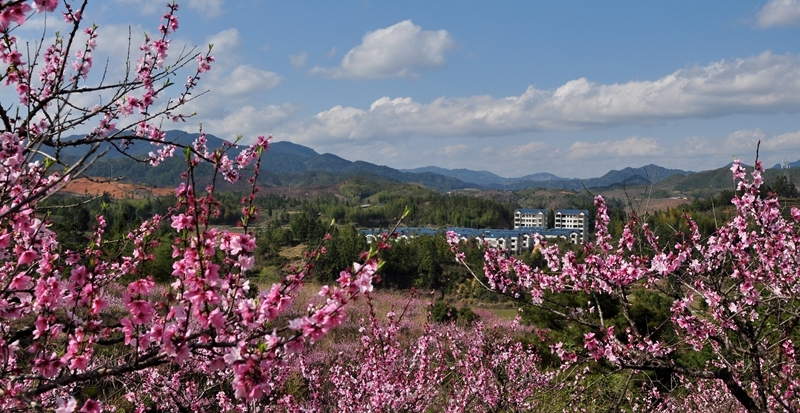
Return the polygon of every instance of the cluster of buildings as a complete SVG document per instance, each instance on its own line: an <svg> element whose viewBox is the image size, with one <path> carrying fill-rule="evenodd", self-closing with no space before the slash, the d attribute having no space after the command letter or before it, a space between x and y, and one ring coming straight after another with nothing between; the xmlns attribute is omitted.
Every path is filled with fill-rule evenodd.
<svg viewBox="0 0 800 413"><path fill-rule="evenodd" d="M505 250L512 254L519 254L525 251L532 251L537 242L536 234L543 239L564 240L574 244L582 244L588 241L589 225L589 212L585 210L561 209L555 210L552 228L549 227L550 218L549 211L542 209L517 209L514 214L514 229L477 229L453 227L446 228L445 231L451 231L457 234L462 240L481 239L491 246ZM397 229L397 239L407 239L423 235L435 235L441 233L440 229L411 227ZM376 240L382 231L362 230L369 243Z"/></svg>
<svg viewBox="0 0 800 413"><path fill-rule="evenodd" d="M554 216L552 229L548 227L549 217L549 212L544 209L516 209L514 215L514 229L520 229L522 228L527 229L531 228L544 231L551 230L569 230L571 234L577 234L577 239L569 238L572 243L584 243L588 240L589 224L589 212L586 210L564 209L558 209L554 211Z"/></svg>

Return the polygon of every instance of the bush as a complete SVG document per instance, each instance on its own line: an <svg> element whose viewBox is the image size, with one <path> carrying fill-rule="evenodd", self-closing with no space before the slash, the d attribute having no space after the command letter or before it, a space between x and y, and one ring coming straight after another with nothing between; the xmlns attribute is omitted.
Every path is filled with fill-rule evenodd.
<svg viewBox="0 0 800 413"><path fill-rule="evenodd" d="M480 316L473 311L470 307L464 306L459 309L458 312L457 317L459 321L466 325L470 325L480 320Z"/></svg>
<svg viewBox="0 0 800 413"><path fill-rule="evenodd" d="M441 301L436 301L431 309L431 320L435 322L443 323L452 322L457 320L459 316L459 311L455 307L451 306L445 302Z"/></svg>

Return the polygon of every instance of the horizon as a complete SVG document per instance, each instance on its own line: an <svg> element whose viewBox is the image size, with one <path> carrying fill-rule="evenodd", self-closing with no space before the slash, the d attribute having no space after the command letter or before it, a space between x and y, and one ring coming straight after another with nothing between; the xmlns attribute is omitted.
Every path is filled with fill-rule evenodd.
<svg viewBox="0 0 800 413"><path fill-rule="evenodd" d="M520 179L528 175L547 174L556 176L558 178L568 180L577 180L599 178L611 172L620 171L627 169L640 169L652 166L684 172L691 174L725 168L729 168L734 163L731 161L726 164L708 169L694 170L686 170L675 168L669 168L653 163L644 164L639 166L630 165L613 167L604 171L595 171L593 175L585 177L576 177L562 176L546 171L538 171L519 176L508 176L500 175L490 171L465 168L446 168L436 165L429 165L413 168L393 168L408 173L430 168L434 168L445 169L451 171L456 171L461 170L480 173L491 173L505 179ZM312 147L288 141L277 141L273 143L288 143L298 145L311 150L319 155L332 154L328 152L320 152ZM764 163L764 169L772 169L780 164L768 164ZM752 167L752 164L742 160L742 166L747 168ZM370 162L361 159L346 159L350 162L361 161ZM800 163L800 159L793 161L787 163ZM224 139L210 133L208 134L220 139ZM392 166L380 164L374 164L380 166ZM340 156L335 154L331 155Z"/></svg>
<svg viewBox="0 0 800 413"><path fill-rule="evenodd" d="M186 108L199 114L184 124L164 125L190 132L203 131L228 140L241 133L248 144L259 135L273 135L276 141L290 141L352 161L361 160L398 169L411 169L429 166L490 172L502 177L518 177L541 172L582 179L625 166L651 164L688 171L714 170L736 158L751 164L756 156L756 142L761 141L760 158L767 167L800 158L800 48L795 41L800 33L800 0L738 1L703 6L693 2L596 4L572 2L490 5L477 2L330 3L254 3L187 0L179 11L180 26L169 53L177 55L181 46L213 44L216 61L199 86L209 92ZM95 62L109 61L109 75L116 78L124 68L129 24L135 48L145 32L155 32L163 7L162 0L115 0L88 7L85 21L100 25ZM44 24L57 30L64 24L53 16L35 15L17 34L26 39L37 39Z"/></svg>

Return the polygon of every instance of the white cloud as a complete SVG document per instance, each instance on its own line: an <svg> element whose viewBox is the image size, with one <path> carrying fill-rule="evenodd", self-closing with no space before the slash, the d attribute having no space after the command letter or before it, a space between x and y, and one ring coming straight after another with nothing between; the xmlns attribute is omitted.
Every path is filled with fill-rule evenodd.
<svg viewBox="0 0 800 413"><path fill-rule="evenodd" d="M725 150L721 150L722 146L716 142L712 142L707 138L696 136L690 136L678 142L675 146L674 151L684 157L689 158L706 156L712 154L727 156L732 155Z"/></svg>
<svg viewBox="0 0 800 413"><path fill-rule="evenodd" d="M774 136L768 136L761 130L757 129L755 130L739 130L732 133L726 137L722 146L729 155L734 155L738 156L754 154L759 141L760 143L760 152L763 154L776 155L783 153L790 154L797 157L797 151L800 150L800 131L796 132L789 132Z"/></svg>
<svg viewBox="0 0 800 413"><path fill-rule="evenodd" d="M800 150L800 131L796 132L785 133L765 140L761 145L768 150L777 151L795 151L794 155L798 156L796 151Z"/></svg>
<svg viewBox="0 0 800 413"><path fill-rule="evenodd" d="M727 156L733 155L742 158L743 155L748 155L755 151L759 141L762 141L766 138L764 132L760 130L739 130L731 134L724 140L723 144L718 147L718 150L723 150Z"/></svg>
<svg viewBox="0 0 800 413"><path fill-rule="evenodd" d="M800 22L800 1L796 0L771 0L761 8L757 15L757 26L765 28L776 26L787 26L794 25Z"/></svg>
<svg viewBox="0 0 800 413"><path fill-rule="evenodd" d="M274 72L266 71L247 65L237 66L227 77L215 82L212 86L220 93L227 96L241 95L261 93L271 90L281 82L283 78Z"/></svg>
<svg viewBox="0 0 800 413"><path fill-rule="evenodd" d="M457 155L462 153L466 153L469 149L470 148L466 145L461 144L459 145L454 145L446 146L443 148L445 155Z"/></svg>
<svg viewBox="0 0 800 413"><path fill-rule="evenodd" d="M109 64L108 69L113 77L120 78L124 75L126 68L125 62L129 60L131 65L126 69L135 70L136 64L136 60L141 54L139 47L144 41L144 36L145 30L142 26L116 25L103 25L98 28L97 46L93 54L95 65L93 71L99 70L98 62L108 60ZM184 44L178 44L177 41L172 41L168 53L168 60L172 62ZM130 57L128 54L130 50Z"/></svg>
<svg viewBox="0 0 800 413"><path fill-rule="evenodd" d="M386 146L381 149L380 150L379 152L382 156L390 158L397 156L399 152L396 147L390 146Z"/></svg>
<svg viewBox="0 0 800 413"><path fill-rule="evenodd" d="M212 53L217 60L212 65L212 69L203 81L202 86L211 90L214 94L218 93L225 96L236 96L253 95L271 90L283 81L283 77L274 72L261 69L249 64L238 64L240 57L237 53L242 46L242 41L239 31L235 28L229 28L208 37L207 42L213 45Z"/></svg>
<svg viewBox="0 0 800 413"><path fill-rule="evenodd" d="M509 148L504 151L508 156L516 158L538 158L551 157L557 154L558 149L544 142L538 141L534 141L526 144Z"/></svg>
<svg viewBox="0 0 800 413"><path fill-rule="evenodd" d="M337 50L336 46L333 46L329 52L326 55L327 58L331 58L336 55L337 51Z"/></svg>
<svg viewBox="0 0 800 413"><path fill-rule="evenodd" d="M207 38L207 43L213 45L214 54L224 53L228 54L239 49L242 46L240 34L236 28L230 28L212 35Z"/></svg>
<svg viewBox="0 0 800 413"><path fill-rule="evenodd" d="M60 17L60 13L47 13L37 13L29 16L25 21L25 23L16 30L24 32L34 32L33 36L41 36L41 33L45 30L67 32L71 27L71 25L67 23Z"/></svg>
<svg viewBox="0 0 800 413"><path fill-rule="evenodd" d="M406 20L384 29L369 32L363 37L360 45L347 52L339 66L332 68L315 67L309 72L332 78L361 78L406 77L418 75L416 69L437 67L445 64L445 54L454 48L455 44L447 30L430 31L424 30L419 26L413 24L410 20Z"/></svg>
<svg viewBox="0 0 800 413"><path fill-rule="evenodd" d="M573 159L584 159L608 157L652 157L661 155L666 151L655 138L642 138L633 136L623 140L607 141L592 143L577 141L569 149L569 157Z"/></svg>
<svg viewBox="0 0 800 413"><path fill-rule="evenodd" d="M221 14L223 10L222 9L223 0L187 0L186 2L189 8L194 10L201 14L211 17L217 16Z"/></svg>
<svg viewBox="0 0 800 413"><path fill-rule="evenodd" d="M800 57L793 55L776 55L766 52L757 56L681 69L657 80L607 84L598 84L583 78L570 81L555 90L542 90L530 85L522 95L499 98L483 95L458 98L439 98L427 103L416 102L409 98L379 98L367 109L337 106L293 125L284 132L303 142L313 139L343 140L390 139L401 136L461 137L499 136L549 130L573 130L630 124L651 124L675 119L719 117L734 114L795 112L800 110Z"/></svg>
<svg viewBox="0 0 800 413"><path fill-rule="evenodd" d="M296 55L292 55L289 57L290 61L291 64L296 68L301 68L306 65L307 55L306 51Z"/></svg>
<svg viewBox="0 0 800 413"><path fill-rule="evenodd" d="M204 114L202 118L203 128L216 136L227 139L235 138L239 134L244 135L242 143L249 144L259 135L268 135L274 130L276 126L292 116L296 112L297 108L289 104L282 105L271 105L263 107L246 106L237 108L221 118L210 118ZM182 129L192 132L196 132L197 126L188 122Z"/></svg>
<svg viewBox="0 0 800 413"><path fill-rule="evenodd" d="M237 28L229 28L209 36L205 41L214 45L212 52L216 59L210 72L204 74L193 96L198 97L200 92L207 92L203 96L187 103L182 109L182 113L196 113L197 117L187 122L181 129L196 132L197 122L201 121L206 131L229 139L241 133L247 138L270 133L280 124L293 117L297 109L293 104L275 105L268 105L261 103L262 95L278 86L285 79L276 73L248 64L242 64L239 52L242 47L242 39ZM190 69L194 69L195 65L189 64Z"/></svg>

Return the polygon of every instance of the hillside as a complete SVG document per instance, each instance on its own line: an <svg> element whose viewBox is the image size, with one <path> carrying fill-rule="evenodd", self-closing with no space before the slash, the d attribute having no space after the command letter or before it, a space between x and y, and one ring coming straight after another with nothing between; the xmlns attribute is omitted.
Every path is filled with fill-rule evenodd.
<svg viewBox="0 0 800 413"><path fill-rule="evenodd" d="M321 154L310 148L290 142L274 142L262 157L261 186L306 187L337 184L360 176L376 182L389 182L413 184L443 192L468 189L490 189L516 191L542 189L581 191L587 189L597 192L640 187L647 187L651 198L660 198L708 196L724 189L733 189L729 167L695 173L651 164L636 168L629 167L610 171L599 177L586 179L563 178L546 172L535 173L516 178L505 178L490 172L464 169L449 169L432 166L407 170L400 170L363 161L351 161L329 153ZM123 182L158 188L176 186L181 180L181 174L186 168L184 158L179 156L169 159L157 168L132 160L144 158L154 147L148 143L139 141L132 143L125 156L113 149L89 168L86 175L108 178L120 178ZM179 131L167 131L165 140L184 146L194 141L198 135ZM794 182L800 181L800 168L769 169L764 178L771 179L784 173ZM83 154L72 146L61 149L60 156L67 164ZM203 167L195 171L196 179L201 183L210 182L211 168ZM225 141L207 133L208 148L220 147ZM221 189L244 189L224 184ZM110 148L110 144L103 144L101 150Z"/></svg>
<svg viewBox="0 0 800 413"><path fill-rule="evenodd" d="M97 196L107 194L112 198L117 199L137 199L161 196L168 196L174 194L174 188L156 188L115 181L110 181L103 179L92 179L85 177L81 177L68 182L61 192L67 194L82 196L82 195Z"/></svg>
<svg viewBox="0 0 800 413"><path fill-rule="evenodd" d="M288 186L305 186L336 183L344 181L355 176L366 176L376 180L386 179L397 182L411 183L442 191L467 188L479 188L479 185L464 182L456 178L429 172L417 174L403 172L393 168L361 161L350 161L332 154L320 154L310 148L288 142L274 142L263 155L260 181L261 185ZM157 187L174 186L181 182L181 173L186 169L184 157L178 156L168 159L156 168L133 159L144 159L154 147L148 143L139 141L131 144L125 155L121 154L105 142L99 150L110 149L107 155L95 162L88 170L85 175L109 178L120 178L125 182ZM186 147L200 135L176 131L167 131L166 140ZM62 160L69 163L83 155L83 151L75 147L66 147L59 152ZM211 169L207 167L202 167L195 171L196 178L203 183L210 181ZM225 141L207 133L206 137L209 148L221 147ZM78 139L77 135L66 139ZM221 189L237 189L228 186ZM234 153L239 151L234 147Z"/></svg>

